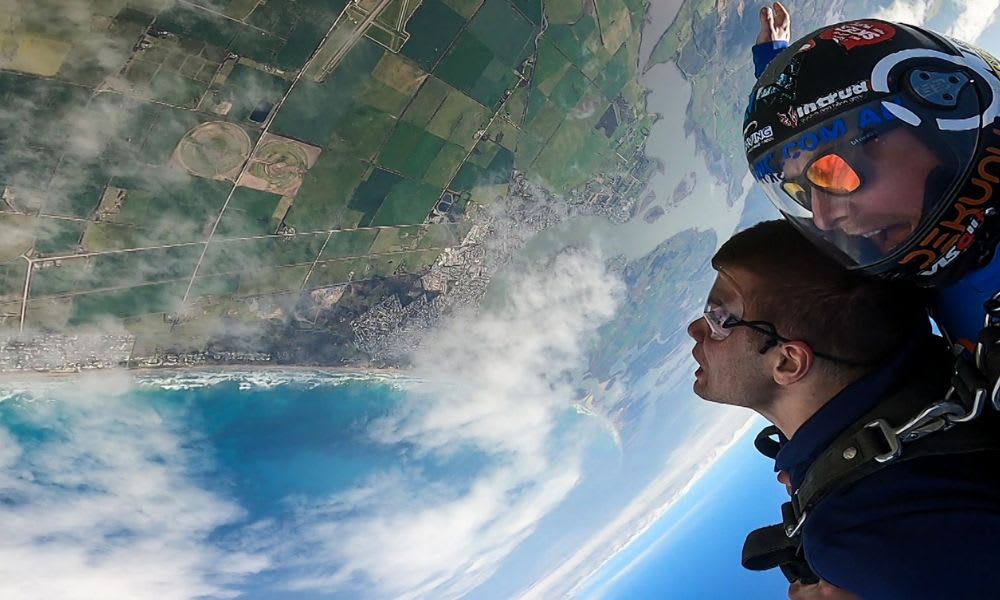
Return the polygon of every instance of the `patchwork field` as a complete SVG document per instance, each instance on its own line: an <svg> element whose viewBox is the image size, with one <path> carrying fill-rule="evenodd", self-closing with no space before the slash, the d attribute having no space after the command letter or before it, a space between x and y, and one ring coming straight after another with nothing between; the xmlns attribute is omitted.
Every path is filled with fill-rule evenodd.
<svg viewBox="0 0 1000 600"><path fill-rule="evenodd" d="M598 172L618 169L623 136L601 119L615 104L640 105L641 92L634 83L641 17L635 6L620 1L528 0L319 0L183 2L84 2L80 9L93 11L93 24L21 20L18 30L0 33L0 102L17 109L0 144L0 327L70 329L114 319L161 337L182 326L176 315L245 315L234 299L290 294L336 284L419 273L430 267L444 249L460 243L470 226L464 216L467 206L503 195L514 167L555 191L568 192ZM87 51L96 39L108 49L99 59ZM545 11L549 28L539 37Z"/></svg>

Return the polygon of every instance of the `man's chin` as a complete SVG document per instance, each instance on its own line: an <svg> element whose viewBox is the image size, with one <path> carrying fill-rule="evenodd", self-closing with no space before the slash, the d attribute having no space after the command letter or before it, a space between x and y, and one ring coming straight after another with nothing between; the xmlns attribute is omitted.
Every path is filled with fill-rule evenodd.
<svg viewBox="0 0 1000 600"><path fill-rule="evenodd" d="M699 371L696 375L695 380L693 384L693 392L698 396L703 399L711 401L711 400L706 394L706 385L704 380Z"/></svg>
<svg viewBox="0 0 1000 600"><path fill-rule="evenodd" d="M719 399L713 396L708 388L707 382L703 374L699 374L696 378L693 384L693 392L702 399L709 402L723 404L727 404Z"/></svg>

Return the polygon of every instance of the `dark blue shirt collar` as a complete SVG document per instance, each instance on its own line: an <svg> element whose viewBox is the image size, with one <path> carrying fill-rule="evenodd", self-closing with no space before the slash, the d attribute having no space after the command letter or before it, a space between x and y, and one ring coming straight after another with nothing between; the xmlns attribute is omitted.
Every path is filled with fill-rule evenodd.
<svg viewBox="0 0 1000 600"><path fill-rule="evenodd" d="M916 350L918 344L914 340L909 343L895 356L884 364L842 390L799 427L791 440L780 437L781 448L775 459L775 471L785 471L789 474L793 488L797 490L802 483L807 470L820 454L849 426L875 407L884 397Z"/></svg>

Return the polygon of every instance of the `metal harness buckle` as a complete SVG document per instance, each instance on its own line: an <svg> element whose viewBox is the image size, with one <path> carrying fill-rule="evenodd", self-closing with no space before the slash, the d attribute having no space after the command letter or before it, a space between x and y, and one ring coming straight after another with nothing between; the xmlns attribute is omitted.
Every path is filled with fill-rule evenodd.
<svg viewBox="0 0 1000 600"><path fill-rule="evenodd" d="M981 412L985 390L977 390L973 407L968 412L960 404L946 400L935 403L924 409L910 420L899 427L894 428L884 419L877 419L869 423L864 427L874 429L882 434L889 451L874 457L877 462L884 463L895 459L902 453L902 443L914 441L930 433L946 430L958 423L974 419Z"/></svg>
<svg viewBox="0 0 1000 600"><path fill-rule="evenodd" d="M803 526L809 513L805 510L800 516L795 525L787 525L785 528L785 533L787 537L791 539L795 537L800 533Z"/></svg>
<svg viewBox="0 0 1000 600"><path fill-rule="evenodd" d="M899 437L899 433L892 428L885 419L878 419L865 425L865 428L877 429L883 436L887 444L889 451L875 457L876 461L882 463L892 460L899 456L901 452L901 443Z"/></svg>

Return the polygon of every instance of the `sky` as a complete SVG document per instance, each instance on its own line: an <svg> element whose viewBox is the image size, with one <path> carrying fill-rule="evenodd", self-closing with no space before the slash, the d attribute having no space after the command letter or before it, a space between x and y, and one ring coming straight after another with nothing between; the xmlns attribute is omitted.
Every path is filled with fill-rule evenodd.
<svg viewBox="0 0 1000 600"><path fill-rule="evenodd" d="M738 563L745 535L750 531L780 520L776 508L787 499L783 487L775 481L772 462L755 451L752 442L757 430L767 423L755 418L753 425L671 511L665 515L644 538L610 564L605 575L597 579L581 597L589 599L625 600L633 598L669 598L677 600L698 600L702 598L743 598L749 600L782 598L788 584L778 572L757 573L744 570Z"/></svg>
<svg viewBox="0 0 1000 600"><path fill-rule="evenodd" d="M880 18L927 26L935 30L969 42L987 42L991 37L982 35L995 21L997 8L1000 8L1000 1L996 0L894 0L885 6L884 10L876 16Z"/></svg>

